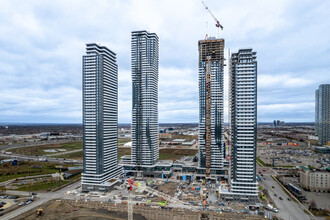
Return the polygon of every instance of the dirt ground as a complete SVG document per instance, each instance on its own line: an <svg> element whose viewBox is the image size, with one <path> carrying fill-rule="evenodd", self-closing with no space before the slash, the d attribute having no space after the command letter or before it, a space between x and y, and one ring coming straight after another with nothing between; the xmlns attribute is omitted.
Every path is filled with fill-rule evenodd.
<svg viewBox="0 0 330 220"><path fill-rule="evenodd" d="M171 196L175 196L174 195L177 189L178 185L177 183L169 182L167 183L166 183L162 185L155 185L158 186L158 191L165 193Z"/></svg>
<svg viewBox="0 0 330 220"><path fill-rule="evenodd" d="M43 215L36 218L36 213L32 213L26 217L17 218L19 219L30 220L38 219L43 220L61 219L62 220L74 219L79 220L83 219L84 220L99 220L103 219L116 220L127 220L127 212L121 212L109 211L104 209L100 209L75 207L69 204L58 201L56 201L47 205L43 209ZM146 220L146 218L138 214L134 214L133 218L137 220Z"/></svg>

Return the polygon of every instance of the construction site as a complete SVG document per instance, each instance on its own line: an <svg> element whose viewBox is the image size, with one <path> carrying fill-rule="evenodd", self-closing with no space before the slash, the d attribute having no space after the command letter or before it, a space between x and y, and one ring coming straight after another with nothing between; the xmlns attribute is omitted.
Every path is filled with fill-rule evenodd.
<svg viewBox="0 0 330 220"><path fill-rule="evenodd" d="M123 204L114 204L94 202L88 201L89 202L68 200L52 200L38 207L39 212L35 210L32 210L23 214L15 219L24 219L29 220L36 219L64 219L62 220L71 219L105 219L120 220L127 219L128 216L127 211L127 206ZM133 219L140 220L166 220L170 219L183 220L194 220L207 219L211 220L236 219L245 219L249 220L256 219L264 219L264 216L254 216L242 214L220 213L216 213L207 211L197 212L178 208L168 209L158 207L134 205Z"/></svg>

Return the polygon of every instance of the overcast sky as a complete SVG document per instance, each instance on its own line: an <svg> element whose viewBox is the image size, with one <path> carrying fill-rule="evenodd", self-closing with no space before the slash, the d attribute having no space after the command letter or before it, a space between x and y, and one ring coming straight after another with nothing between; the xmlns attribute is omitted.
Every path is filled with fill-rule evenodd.
<svg viewBox="0 0 330 220"><path fill-rule="evenodd" d="M107 47L116 53L119 67L119 123L131 123L131 83L130 60L130 31L145 30L158 34L160 44L159 77L159 122L198 122L198 40L203 39L206 35L225 38L226 56L229 50L235 52L240 48L252 48L257 51L258 61L258 122L270 122L276 119L293 122L314 122L314 93L319 84L330 83L330 1L324 0L268 0L204 0L225 28L219 33L215 27L215 22L205 9L200 0L156 0L116 1L104 0L76 1L42 0L36 1L0 0L0 122L47 123L81 123L82 119L82 67L82 56L85 52L85 44L95 42ZM226 68L225 75L225 90L227 99L228 80ZM228 119L228 102L225 101L225 119Z"/></svg>

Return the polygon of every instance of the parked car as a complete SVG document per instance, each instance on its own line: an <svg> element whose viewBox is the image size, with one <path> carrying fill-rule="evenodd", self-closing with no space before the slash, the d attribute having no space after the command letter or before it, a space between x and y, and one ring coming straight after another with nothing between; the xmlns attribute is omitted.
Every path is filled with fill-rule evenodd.
<svg viewBox="0 0 330 220"><path fill-rule="evenodd" d="M279 197L280 200L283 200L282 197Z"/></svg>
<svg viewBox="0 0 330 220"><path fill-rule="evenodd" d="M20 202L18 205L20 206L25 205L25 202Z"/></svg>
<svg viewBox="0 0 330 220"><path fill-rule="evenodd" d="M28 205L32 203L31 199L30 201L29 199L26 203L26 205Z"/></svg>
<svg viewBox="0 0 330 220"><path fill-rule="evenodd" d="M291 199L289 198L286 199L289 201L291 201Z"/></svg>
<svg viewBox="0 0 330 220"><path fill-rule="evenodd" d="M274 186L271 187L274 188Z"/></svg>
<svg viewBox="0 0 330 220"><path fill-rule="evenodd" d="M275 197L277 197L277 194L274 194Z"/></svg>

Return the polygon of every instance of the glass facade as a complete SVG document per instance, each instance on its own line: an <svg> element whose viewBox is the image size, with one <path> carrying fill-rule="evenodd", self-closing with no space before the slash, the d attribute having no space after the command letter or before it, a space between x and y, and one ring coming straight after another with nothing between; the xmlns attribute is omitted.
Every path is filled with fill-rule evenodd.
<svg viewBox="0 0 330 220"><path fill-rule="evenodd" d="M326 145L330 140L330 84L324 84L320 85L318 90L316 90L315 95L315 129L317 136L318 134L319 145Z"/></svg>
<svg viewBox="0 0 330 220"><path fill-rule="evenodd" d="M231 178L231 191L234 193L245 196L257 196L258 193L256 175L256 152L257 130L257 67L256 52L252 51L252 49L242 49L235 53L231 53L230 72L230 102L231 124L232 163Z"/></svg>
<svg viewBox="0 0 330 220"><path fill-rule="evenodd" d="M132 82L132 150L131 154L132 156L132 164L139 165L152 165L156 163L159 157L158 134L158 67L159 57L158 38L156 34L143 31L133 31L131 37L131 60Z"/></svg>
<svg viewBox="0 0 330 220"><path fill-rule="evenodd" d="M117 142L117 109L118 97L117 93L118 88L116 54L107 48L96 44L87 44L86 54L83 58L83 140L84 160L83 164L84 170L82 176L82 184L85 189L89 188L93 190L95 185L99 185L120 174L117 157L118 153Z"/></svg>
<svg viewBox="0 0 330 220"><path fill-rule="evenodd" d="M223 149L223 109L224 111L223 102L224 98L223 94L224 56L224 39L209 38L206 40L202 40L198 42L199 48L199 167L204 168L206 167L207 159L207 153L208 155L206 144L207 126L209 126L210 134L210 150L209 154L210 160L210 169L216 169L223 168L223 162L224 158ZM206 120L207 116L206 112L207 110L206 103L207 99L206 76L206 71L209 71L211 76L210 81L210 124L208 124Z"/></svg>

